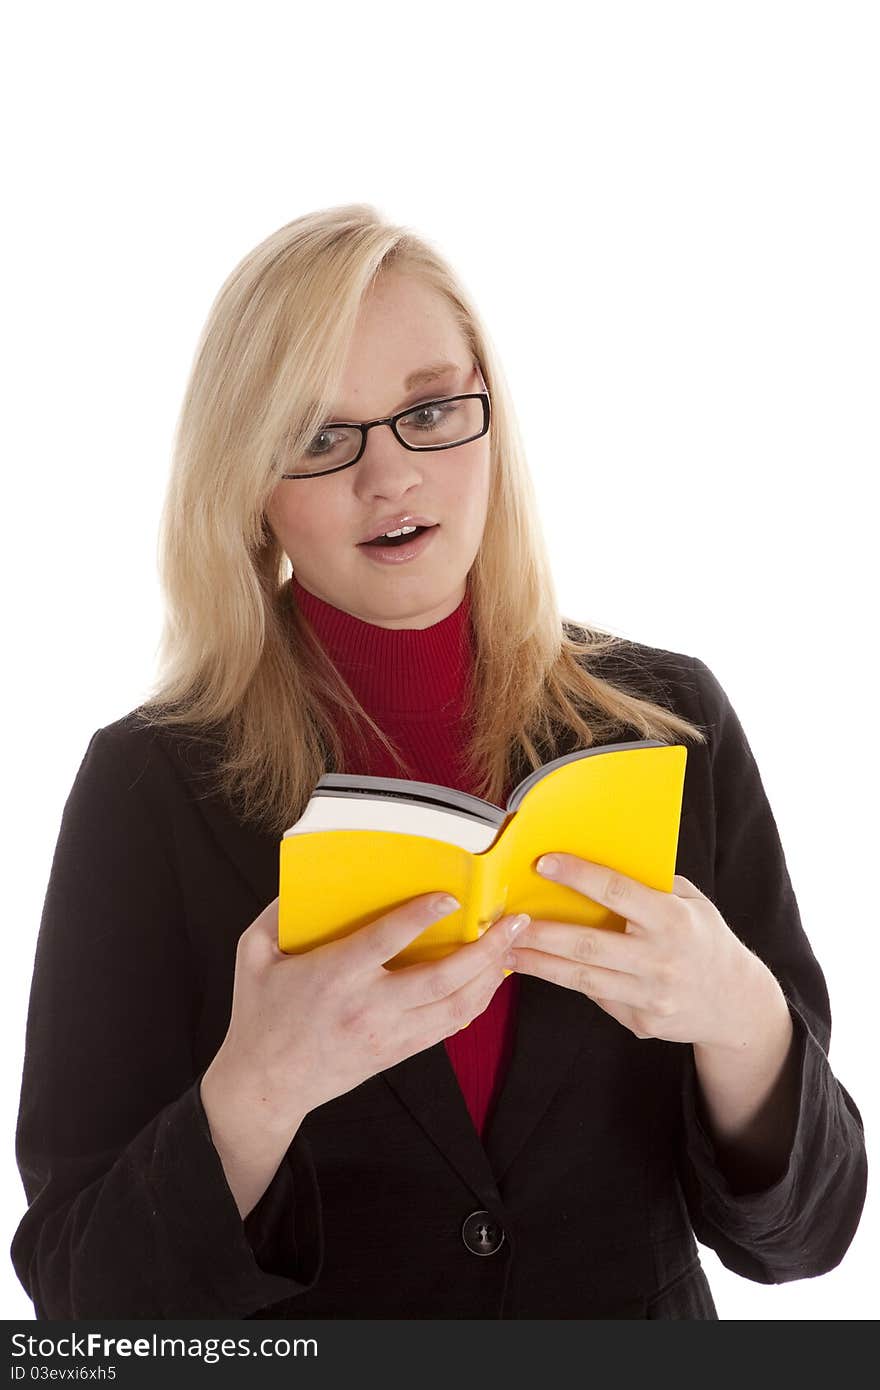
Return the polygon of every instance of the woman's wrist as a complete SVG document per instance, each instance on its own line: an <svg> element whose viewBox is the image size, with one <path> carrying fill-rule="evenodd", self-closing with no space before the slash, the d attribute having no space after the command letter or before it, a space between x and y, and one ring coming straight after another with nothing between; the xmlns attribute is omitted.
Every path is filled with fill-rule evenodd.
<svg viewBox="0 0 880 1390"><path fill-rule="evenodd" d="M741 996L736 1022L723 1042L693 1045L701 1108L723 1166L741 1190L759 1190L779 1178L786 1166L797 1121L797 1076L792 1018L784 994L773 973L755 956L749 986Z"/></svg>
<svg viewBox="0 0 880 1390"><path fill-rule="evenodd" d="M274 1094L272 1087L248 1059L242 1057L227 1039L222 1044L203 1076L200 1088L202 1103L211 1122L212 1112L219 1130L228 1134L240 1133L244 1125L251 1131L257 1129L272 1139L293 1138L310 1108L302 1104L294 1112Z"/></svg>

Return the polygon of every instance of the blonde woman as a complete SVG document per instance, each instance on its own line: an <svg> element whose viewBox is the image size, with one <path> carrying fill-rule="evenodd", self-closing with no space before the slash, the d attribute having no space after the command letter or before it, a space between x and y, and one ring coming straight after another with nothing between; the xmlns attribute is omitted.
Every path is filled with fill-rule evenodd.
<svg viewBox="0 0 880 1390"><path fill-rule="evenodd" d="M29 1205L14 1236L11 1258L40 1318L716 1318L694 1236L743 1277L771 1283L821 1274L841 1261L861 1217L866 1165L859 1111L828 1065L830 1016L824 979L803 931L774 820L743 730L720 684L701 659L621 639L560 617L528 470L500 365L475 307L445 260L423 239L358 204L319 212L285 225L243 259L220 290L199 345L179 423L161 544L167 610L160 678L144 705L93 734L65 808L35 952L16 1155ZM342 938L296 956L278 950L278 838L301 814L320 775L333 769L434 781L503 803L520 778L563 752L638 738L689 745L676 879L668 895L567 854L556 865L557 879L626 917L624 934L534 919L512 936L509 916L444 960L389 971L386 964L445 911L443 883Z"/></svg>

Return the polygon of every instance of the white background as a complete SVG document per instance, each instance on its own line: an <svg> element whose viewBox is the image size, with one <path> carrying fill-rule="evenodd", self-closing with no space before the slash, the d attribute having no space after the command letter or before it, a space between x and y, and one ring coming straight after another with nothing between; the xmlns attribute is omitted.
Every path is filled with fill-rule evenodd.
<svg viewBox="0 0 880 1390"><path fill-rule="evenodd" d="M876 503L868 503L878 466L878 18L872 3L669 3L417 5L176 4L31 4L9 20L2 83L6 202L3 373L8 394L4 488L6 943L2 1006L5 1053L0 1187L6 1248L25 1206L13 1148L29 983L42 900L64 801L92 731L136 706L151 681L160 617L155 536L176 417L197 337L217 288L241 256L278 226L318 207L363 200L427 235L462 273L502 358L524 433L564 614L655 645L701 656L725 687L746 729L776 816L805 927L827 976L834 1018L831 1065L860 1105L871 1144L878 1120L875 1027L877 1000ZM822 1278L779 1287L748 1283L702 1253L722 1319L873 1319L878 1217L870 1195L861 1227L841 1266ZM10 1319L34 1312L8 1261L0 1260L0 1312Z"/></svg>

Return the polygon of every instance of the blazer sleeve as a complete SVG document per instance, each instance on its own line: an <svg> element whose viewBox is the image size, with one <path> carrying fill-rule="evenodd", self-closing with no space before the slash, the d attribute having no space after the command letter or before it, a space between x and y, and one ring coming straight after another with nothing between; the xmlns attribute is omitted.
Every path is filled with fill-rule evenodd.
<svg viewBox="0 0 880 1390"><path fill-rule="evenodd" d="M704 724L708 724L715 831L714 903L732 930L769 966L784 992L792 1018L797 1061L798 1103L796 1127L785 1171L772 1185L761 1191L734 1192L722 1172L705 1123L692 1048L686 1048L683 1096L683 1136L679 1177L697 1239L715 1250L724 1265L744 1277L763 1283L778 1283L822 1274L840 1263L856 1231L865 1199L867 1164L861 1115L854 1101L833 1074L828 1059L831 1019L826 982L803 930L775 820L742 725L716 677L702 661L692 658Z"/></svg>
<svg viewBox="0 0 880 1390"><path fill-rule="evenodd" d="M200 1097L192 1044L197 993L173 855L155 807L143 793L147 778L127 767L128 741L111 727L93 735L64 808L37 940L28 1013L15 1153L29 1206L11 1241L12 1262L41 1319L243 1317L313 1287L322 1260L320 1198L307 1140L297 1135L261 1200L243 1223L215 1148Z"/></svg>

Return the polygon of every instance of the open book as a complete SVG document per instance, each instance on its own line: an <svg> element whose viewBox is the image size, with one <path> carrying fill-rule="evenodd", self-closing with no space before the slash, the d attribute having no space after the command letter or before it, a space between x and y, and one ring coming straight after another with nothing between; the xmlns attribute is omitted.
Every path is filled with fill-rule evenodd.
<svg viewBox="0 0 880 1390"><path fill-rule="evenodd" d="M301 952L346 935L414 897L437 890L452 893L463 906L429 926L386 965L390 969L439 958L477 937L500 916L519 912L564 922L622 929L626 920L572 889L541 877L533 866L544 852L565 851L613 868L661 891L672 891L687 751L682 745L642 740L573 752L537 768L514 788L504 809L478 797L443 786L411 780L331 773L321 777L301 818L286 831L280 843L279 948L287 952Z"/></svg>

